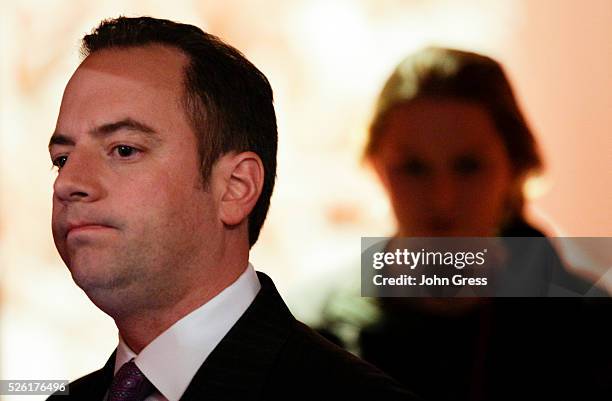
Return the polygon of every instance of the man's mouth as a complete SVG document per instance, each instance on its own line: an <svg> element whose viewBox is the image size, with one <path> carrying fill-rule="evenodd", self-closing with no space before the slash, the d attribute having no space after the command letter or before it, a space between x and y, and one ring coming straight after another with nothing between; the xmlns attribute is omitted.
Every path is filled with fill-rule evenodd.
<svg viewBox="0 0 612 401"><path fill-rule="evenodd" d="M108 225L103 223L93 222L79 222L77 223L71 223L67 225L66 237L86 233L94 233L101 232L105 230L114 229L114 227Z"/></svg>

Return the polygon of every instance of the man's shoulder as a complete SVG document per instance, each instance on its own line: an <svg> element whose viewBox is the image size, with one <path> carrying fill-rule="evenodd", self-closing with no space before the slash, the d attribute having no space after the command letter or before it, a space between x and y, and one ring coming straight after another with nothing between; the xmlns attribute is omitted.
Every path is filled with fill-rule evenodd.
<svg viewBox="0 0 612 401"><path fill-rule="evenodd" d="M417 398L380 370L343 349L332 343L299 321L295 320L291 326L290 334L279 355L276 367L270 379L282 385L277 390L299 389L310 396L338 397L355 399L400 400L416 400Z"/></svg>
<svg viewBox="0 0 612 401"><path fill-rule="evenodd" d="M332 398L362 400L415 400L413 396L393 380L377 369L330 342L294 318L283 301L270 278L262 273L258 273L261 289L251 305L217 346L197 372L182 399L186 401L205 399L265 400L304 399L327 399Z"/></svg>

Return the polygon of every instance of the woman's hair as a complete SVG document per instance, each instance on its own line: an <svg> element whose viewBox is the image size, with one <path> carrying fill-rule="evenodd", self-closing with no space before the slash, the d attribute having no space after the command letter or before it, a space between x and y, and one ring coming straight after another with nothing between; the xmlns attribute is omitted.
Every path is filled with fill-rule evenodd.
<svg viewBox="0 0 612 401"><path fill-rule="evenodd" d="M476 103L487 111L500 135L510 161L513 175L519 184L530 174L538 172L543 167L534 137L523 116L515 98L508 79L499 63L491 58L479 54L446 48L428 47L404 59L396 68L385 84L378 99L370 128L364 156L368 158L376 152L384 132L385 119L390 110L397 106L417 99L426 98L452 99ZM518 191L511 203L513 217L522 218L523 195L522 191Z"/></svg>

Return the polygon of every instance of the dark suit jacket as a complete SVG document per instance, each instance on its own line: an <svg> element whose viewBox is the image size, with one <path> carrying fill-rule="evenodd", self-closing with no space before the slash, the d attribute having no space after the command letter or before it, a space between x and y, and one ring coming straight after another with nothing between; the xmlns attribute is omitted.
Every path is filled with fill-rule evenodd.
<svg viewBox="0 0 612 401"><path fill-rule="evenodd" d="M226 400L230 401L251 400L368 400L416 400L414 396L380 371L327 341L293 317L268 276L258 273L262 288L251 305L201 366L182 397L181 401L200 400ZM70 396L53 395L48 399L53 401L80 400L102 400L113 378L114 353L103 368L79 379L69 385ZM172 369L172 361L168 361L168 368Z"/></svg>

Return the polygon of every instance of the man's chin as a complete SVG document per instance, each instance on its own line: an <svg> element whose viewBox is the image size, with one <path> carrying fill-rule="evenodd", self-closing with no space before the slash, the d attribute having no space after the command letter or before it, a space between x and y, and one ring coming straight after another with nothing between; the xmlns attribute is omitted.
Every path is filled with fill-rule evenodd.
<svg viewBox="0 0 612 401"><path fill-rule="evenodd" d="M90 300L101 310L110 316L115 318L125 313L125 309L130 303L129 289L124 280L110 275L108 271L102 272L98 270L96 266L88 265L86 268L82 266L74 265L69 268L74 282L81 288Z"/></svg>
<svg viewBox="0 0 612 401"><path fill-rule="evenodd" d="M71 259L67 264L73 280L79 287L89 295L89 291L94 291L113 290L122 285L117 273L113 273L113 269L109 268L109 264L104 262L103 258L90 258L79 257Z"/></svg>

